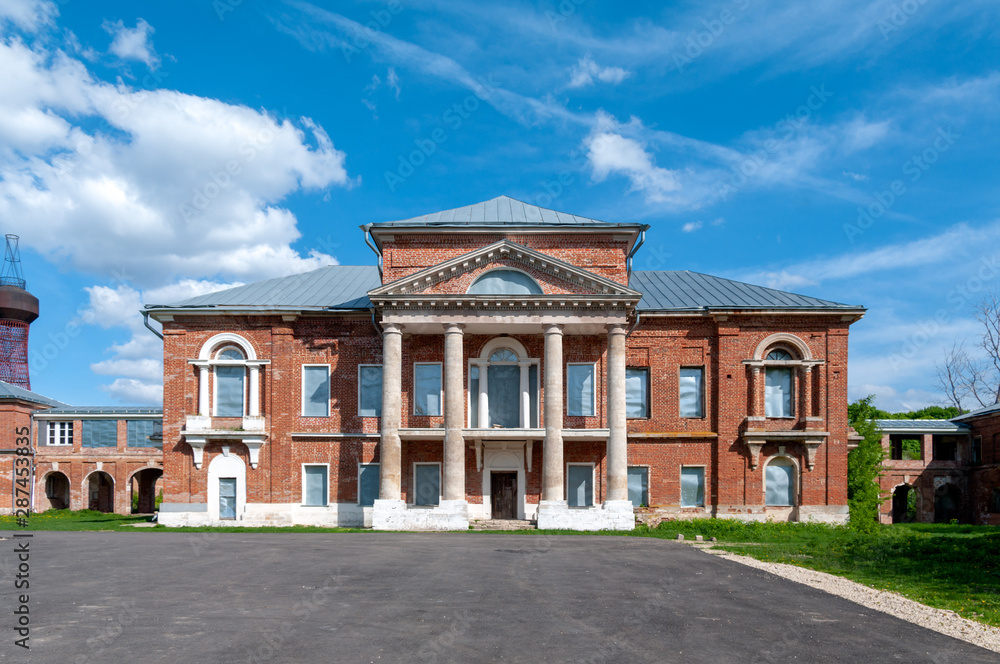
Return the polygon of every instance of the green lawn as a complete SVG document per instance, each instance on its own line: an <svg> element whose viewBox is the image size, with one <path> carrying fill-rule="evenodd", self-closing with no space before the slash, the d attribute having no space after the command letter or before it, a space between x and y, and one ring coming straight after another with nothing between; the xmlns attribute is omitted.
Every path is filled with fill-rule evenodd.
<svg viewBox="0 0 1000 664"><path fill-rule="evenodd" d="M846 527L809 523L745 523L725 519L688 521L666 521L656 528L638 527L630 533L600 533L607 535L624 535L673 539L681 533L690 541L697 535L716 537L720 548L766 561L787 563L843 576L875 588L894 591L930 606L953 610L965 617L1000 627L1000 527L937 524L917 524L882 526L871 534L860 534ZM367 532L361 529L311 527L307 526L252 528L240 527L193 527L189 528L133 527L137 523L149 523L149 517L106 514L85 510L75 512L60 510L31 515L28 530L94 531L225 532L305 532L310 533ZM533 530L512 532L508 534L557 535L580 535L593 533ZM19 530L13 517L0 515L0 530Z"/></svg>

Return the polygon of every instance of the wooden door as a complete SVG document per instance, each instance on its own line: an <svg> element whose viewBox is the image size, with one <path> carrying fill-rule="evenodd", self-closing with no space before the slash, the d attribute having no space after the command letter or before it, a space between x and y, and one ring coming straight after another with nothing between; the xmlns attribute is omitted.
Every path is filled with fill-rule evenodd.
<svg viewBox="0 0 1000 664"><path fill-rule="evenodd" d="M491 503L493 519L517 519L517 472L491 472Z"/></svg>

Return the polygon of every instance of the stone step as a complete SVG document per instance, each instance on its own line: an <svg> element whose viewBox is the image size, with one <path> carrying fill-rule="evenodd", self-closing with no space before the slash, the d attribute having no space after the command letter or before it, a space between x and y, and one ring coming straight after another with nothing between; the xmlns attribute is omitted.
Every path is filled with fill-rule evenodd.
<svg viewBox="0 0 1000 664"><path fill-rule="evenodd" d="M470 525L473 530L503 530L507 531L524 530L532 530L537 528L537 522L528 520L489 519L478 519L472 521Z"/></svg>

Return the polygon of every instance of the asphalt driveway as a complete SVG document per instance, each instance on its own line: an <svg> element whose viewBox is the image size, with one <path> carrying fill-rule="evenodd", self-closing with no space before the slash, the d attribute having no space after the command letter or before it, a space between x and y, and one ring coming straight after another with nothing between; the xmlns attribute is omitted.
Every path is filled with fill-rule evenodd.
<svg viewBox="0 0 1000 664"><path fill-rule="evenodd" d="M0 648L0 660L61 663L428 662L817 662L996 663L999 655L809 588L669 541L626 537L528 536L473 534L353 534L65 533L36 532L30 544L30 654L15 646L17 564L13 538L0 541Z"/></svg>

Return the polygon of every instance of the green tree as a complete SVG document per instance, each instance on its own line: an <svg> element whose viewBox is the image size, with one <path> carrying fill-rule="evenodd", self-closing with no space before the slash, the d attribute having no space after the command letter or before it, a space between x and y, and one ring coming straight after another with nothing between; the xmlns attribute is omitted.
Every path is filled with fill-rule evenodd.
<svg viewBox="0 0 1000 664"><path fill-rule="evenodd" d="M863 437L856 448L849 453L848 462L848 501L851 527L866 532L876 529L879 522L879 507L883 501L878 480L881 474L885 452L881 444L882 432L876 421L879 411L872 405L874 394L848 405L850 424L857 433Z"/></svg>

